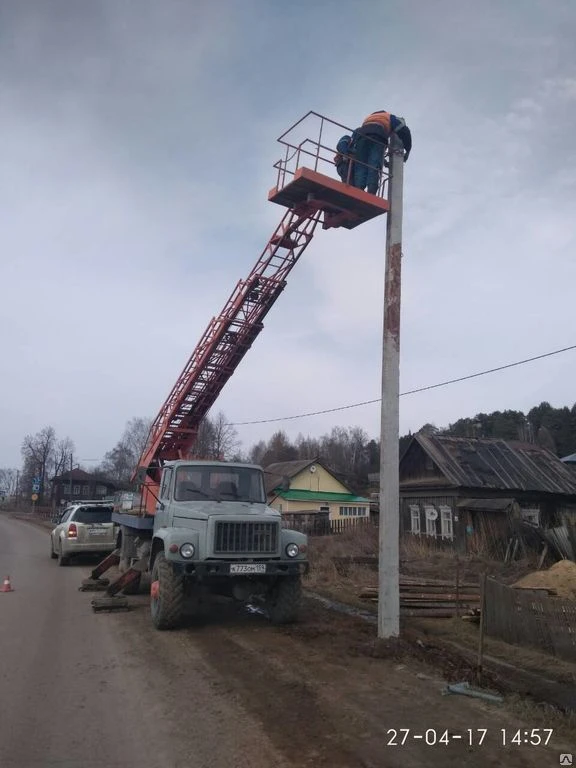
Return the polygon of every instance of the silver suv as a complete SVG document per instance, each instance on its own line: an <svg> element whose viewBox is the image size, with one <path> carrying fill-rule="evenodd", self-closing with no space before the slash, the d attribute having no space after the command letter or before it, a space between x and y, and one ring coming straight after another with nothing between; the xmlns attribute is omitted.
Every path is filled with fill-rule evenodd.
<svg viewBox="0 0 576 768"><path fill-rule="evenodd" d="M50 534L51 544L50 554L53 559L58 559L60 566L68 565L71 556L84 553L108 553L116 549L117 527L112 521L113 506L109 504L100 504L89 502L72 504L64 510L57 525Z"/></svg>

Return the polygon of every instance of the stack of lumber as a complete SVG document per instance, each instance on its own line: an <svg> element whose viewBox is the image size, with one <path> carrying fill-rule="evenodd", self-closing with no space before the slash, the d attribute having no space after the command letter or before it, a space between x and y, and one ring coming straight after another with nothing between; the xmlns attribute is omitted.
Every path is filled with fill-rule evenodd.
<svg viewBox="0 0 576 768"><path fill-rule="evenodd" d="M455 582L409 579L401 576L400 583L400 608L402 616L412 616L442 618L448 618L458 615L476 613L480 606L480 599L479 584L463 583L456 586ZM378 598L378 587L364 587L359 594L359 598L377 602Z"/></svg>

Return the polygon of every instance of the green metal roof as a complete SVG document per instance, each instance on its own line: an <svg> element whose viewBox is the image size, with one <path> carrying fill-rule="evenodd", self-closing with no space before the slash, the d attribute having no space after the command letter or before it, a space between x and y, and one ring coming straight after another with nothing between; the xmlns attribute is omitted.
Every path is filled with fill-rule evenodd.
<svg viewBox="0 0 576 768"><path fill-rule="evenodd" d="M281 498L288 501L314 501L337 502L360 503L369 504L370 500L363 497L345 493L319 492L300 490L290 490L286 491L279 491L276 495Z"/></svg>

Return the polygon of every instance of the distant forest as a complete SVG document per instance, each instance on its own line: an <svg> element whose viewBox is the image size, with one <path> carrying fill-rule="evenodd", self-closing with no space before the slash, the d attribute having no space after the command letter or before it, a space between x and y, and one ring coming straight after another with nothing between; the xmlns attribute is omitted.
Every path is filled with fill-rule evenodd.
<svg viewBox="0 0 576 768"><path fill-rule="evenodd" d="M220 412L202 423L195 449L198 457L250 461L266 467L275 462L321 458L345 483L358 492L366 492L369 486L368 475L379 471L380 457L379 440L373 439L360 427L333 427L330 432L320 436L300 435L292 441L283 430L275 432L268 440L262 440L246 449L242 448L235 426ZM527 412L508 410L462 418L444 428L428 422L417 431L422 433L460 437L499 438L537 443L561 457L576 452L576 406L555 408L546 401ZM41 477L41 501L49 487L51 478L74 466L75 444L69 437L58 440L54 429L50 425L34 435L26 435L22 445L23 466L18 482L16 470L0 468L0 490L13 488L15 483L26 493L31 492L33 476ZM150 419L133 418L126 425L123 435L113 448L107 452L99 466L90 468L92 472L110 479L121 487L129 487L131 475L146 442ZM414 434L410 433L399 438L401 456Z"/></svg>
<svg viewBox="0 0 576 768"><path fill-rule="evenodd" d="M379 440L370 439L364 430L358 427L334 427L330 433L317 437L299 435L293 442L282 430L277 432L267 441L261 441L249 449L243 457L265 466L274 462L321 457L344 481L357 490L366 489L368 484L368 474L379 472L380 452ZM479 413L472 417L462 418L444 428L428 422L418 432L458 437L499 438L540 444L560 457L576 452L576 403L571 407L554 408L547 402L543 402L526 413L512 410ZM410 433L400 438L400 456L404 451L414 434Z"/></svg>
<svg viewBox="0 0 576 768"><path fill-rule="evenodd" d="M438 427L432 423L424 425L419 431L426 433L459 437L498 438L537 443L547 448L560 457L576 452L576 403L571 407L554 408L547 402L543 402L539 405L534 407L526 414L521 411L509 410L492 412L488 414L480 413L474 416L460 419L447 427ZM413 435L409 434L401 437L401 451L405 448Z"/></svg>

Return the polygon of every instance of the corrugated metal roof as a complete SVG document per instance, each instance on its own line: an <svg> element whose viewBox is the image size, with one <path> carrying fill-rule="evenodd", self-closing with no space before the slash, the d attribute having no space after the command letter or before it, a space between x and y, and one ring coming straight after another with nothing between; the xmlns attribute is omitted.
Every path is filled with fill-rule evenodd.
<svg viewBox="0 0 576 768"><path fill-rule="evenodd" d="M292 478L301 471L312 464L319 463L317 459L304 459L273 463L265 467L265 471L282 477L285 476Z"/></svg>
<svg viewBox="0 0 576 768"><path fill-rule="evenodd" d="M318 462L314 460L307 459L305 460L296 460L272 463L264 468L265 476L265 488L267 496L276 488L280 487L285 477L291 479L307 467Z"/></svg>
<svg viewBox="0 0 576 768"><path fill-rule="evenodd" d="M534 444L496 439L470 438L459 438L443 436L431 436L418 433L415 439L453 485L459 487L530 491L572 495L576 495L576 477L569 467L547 449Z"/></svg>

